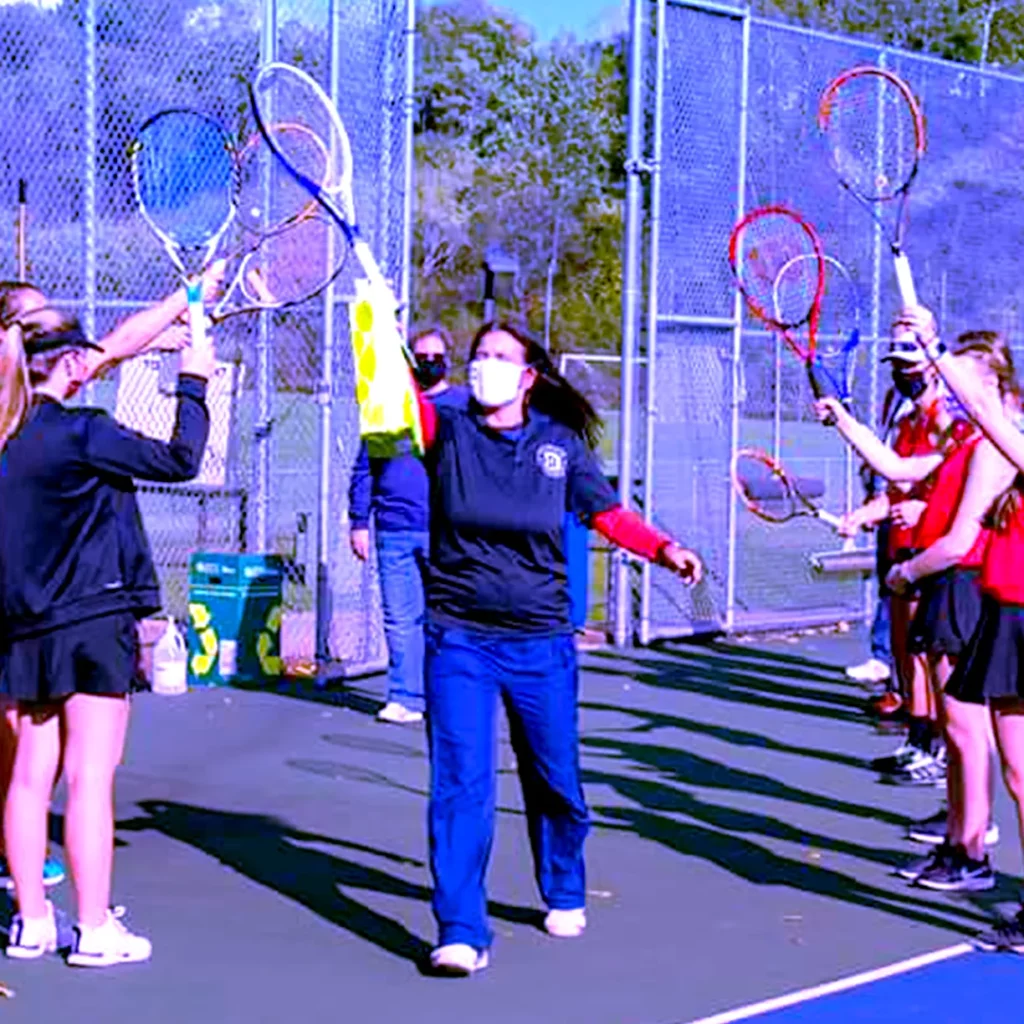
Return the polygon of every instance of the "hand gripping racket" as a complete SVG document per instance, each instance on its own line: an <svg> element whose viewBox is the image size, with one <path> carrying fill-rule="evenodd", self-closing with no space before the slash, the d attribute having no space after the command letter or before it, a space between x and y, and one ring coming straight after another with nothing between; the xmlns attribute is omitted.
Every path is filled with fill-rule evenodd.
<svg viewBox="0 0 1024 1024"><path fill-rule="evenodd" d="M841 183L888 234L901 301L904 307L917 305L916 291L909 263L903 251L908 194L917 173L926 142L924 119L919 105L908 85L892 72L873 66L860 66L842 73L829 84L821 97L818 113L818 126L826 137L833 165ZM887 225L886 210L895 207L891 222Z"/></svg>
<svg viewBox="0 0 1024 1024"><path fill-rule="evenodd" d="M200 275L235 217L238 188L237 167L230 138L217 121L191 109L173 109L160 112L144 122L130 148L135 196L142 216L161 242L186 284L190 329L197 344L205 337L206 328Z"/></svg>
<svg viewBox="0 0 1024 1024"><path fill-rule="evenodd" d="M807 481L791 476L780 462L763 450L755 448L738 449L733 457L730 468L731 483L737 496L746 508L761 519L773 523L783 523L799 517L815 518L836 529L840 526L840 518L817 506L813 499L821 495L816 481ZM809 494L812 489L819 493Z"/></svg>
<svg viewBox="0 0 1024 1024"><path fill-rule="evenodd" d="M745 216L734 228L729 241L729 260L738 285L752 314L783 337L791 351L804 362L814 397L819 399L824 393L815 368L818 330L825 287L825 260L820 239L812 226L796 213L783 206L769 205L755 210ZM800 332L805 330L805 338L800 339Z"/></svg>

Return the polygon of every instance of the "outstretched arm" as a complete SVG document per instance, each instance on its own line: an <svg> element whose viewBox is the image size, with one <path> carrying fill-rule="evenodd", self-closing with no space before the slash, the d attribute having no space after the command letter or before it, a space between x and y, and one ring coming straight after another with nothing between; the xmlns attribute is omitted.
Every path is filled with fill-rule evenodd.
<svg viewBox="0 0 1024 1024"><path fill-rule="evenodd" d="M856 420L836 399L824 398L815 403L815 410L822 422L834 425L843 437L861 456L875 472L891 481L912 483L924 480L941 464L943 457L940 453L902 457L878 438L870 428Z"/></svg>
<svg viewBox="0 0 1024 1024"><path fill-rule="evenodd" d="M999 450L1020 472L1024 472L1024 435L1006 414L1002 402L980 385L977 377L964 367L939 339L934 317L926 307L912 307L901 312L901 321L913 329L916 337L952 392L972 419Z"/></svg>
<svg viewBox="0 0 1024 1024"><path fill-rule="evenodd" d="M181 348L188 343L188 327L176 324L187 312L186 292L182 287L163 300L129 317L116 326L100 343L101 351L90 351L88 355L88 379L93 379L119 363L139 355L154 346L158 339L165 338L169 349ZM224 274L225 264L219 261L207 269L203 276L203 295L208 300L219 288Z"/></svg>

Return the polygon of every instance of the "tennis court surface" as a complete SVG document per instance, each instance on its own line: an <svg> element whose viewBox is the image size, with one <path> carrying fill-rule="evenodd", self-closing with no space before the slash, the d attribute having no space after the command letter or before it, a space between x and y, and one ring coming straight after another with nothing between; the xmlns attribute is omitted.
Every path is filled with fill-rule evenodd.
<svg viewBox="0 0 1024 1024"><path fill-rule="evenodd" d="M957 946L1016 895L1021 862L1008 802L1000 795L996 813L1005 838L994 854L1000 888L979 898L945 897L906 887L890 870L916 850L901 837L906 823L938 808L938 792L881 787L863 762L894 747L895 739L872 732L861 711L865 692L843 678L840 666L864 657L863 637L855 634L685 645L621 656L609 651L585 655L582 698L583 762L594 827L589 846L589 931L581 941L555 941L542 934L511 752L503 738L501 809L489 885L497 937L491 969L465 982L428 979L415 966L432 939L423 806L428 775L422 732L374 723L376 680L339 696L215 690L139 701L118 793L118 857L115 902L127 904L132 924L155 941L152 963L95 973L73 972L58 961L0 964L0 977L17 995L0 1007L4 1020L50 1022L72 1013L82 1021L217 1024L307 1021L577 1024L680 1024L703 1019L751 1019L731 1012ZM995 1020L1024 993L1024 960L967 952L909 971L762 1014L770 1022Z"/></svg>

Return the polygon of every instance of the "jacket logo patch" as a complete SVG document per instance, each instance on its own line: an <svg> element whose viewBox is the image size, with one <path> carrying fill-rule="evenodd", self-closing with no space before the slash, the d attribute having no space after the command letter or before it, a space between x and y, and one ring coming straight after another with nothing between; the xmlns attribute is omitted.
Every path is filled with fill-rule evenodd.
<svg viewBox="0 0 1024 1024"><path fill-rule="evenodd" d="M552 444L543 444L537 450L537 464L545 476L552 479L560 479L565 477L567 468L567 453L562 447Z"/></svg>

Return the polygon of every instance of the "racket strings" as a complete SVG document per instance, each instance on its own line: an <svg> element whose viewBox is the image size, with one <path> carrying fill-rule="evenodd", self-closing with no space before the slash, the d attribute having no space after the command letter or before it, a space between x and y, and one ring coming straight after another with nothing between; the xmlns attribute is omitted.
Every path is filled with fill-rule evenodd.
<svg viewBox="0 0 1024 1024"><path fill-rule="evenodd" d="M821 118L829 143L836 171L843 183L861 198L873 201L888 201L902 193L915 173L921 145L919 119L915 104L903 88L887 76L869 71L847 77L830 90L822 104Z"/></svg>
<svg viewBox="0 0 1024 1024"><path fill-rule="evenodd" d="M339 274L344 265L349 250L341 231L333 221L323 216L314 216L304 219L268 238L257 251L247 257L239 271L239 283L245 301L257 306L278 307L296 304L317 294Z"/></svg>
<svg viewBox="0 0 1024 1024"><path fill-rule="evenodd" d="M734 488L744 505L753 513L763 519L774 522L784 522L794 517L798 510L795 488L784 468L766 452L755 450L747 450L739 452L733 462L732 480Z"/></svg>
<svg viewBox="0 0 1024 1024"><path fill-rule="evenodd" d="M194 111L177 110L160 113L142 127L132 147L135 183L140 206L157 231L183 250L194 251L203 249L222 232L233 217L237 183L235 160L228 138L217 123Z"/></svg>
<svg viewBox="0 0 1024 1024"><path fill-rule="evenodd" d="M327 161L322 173L310 173L309 154L302 149L279 146L279 156L298 172L341 202L345 215L354 221L351 198L352 160L349 140L333 106L320 89L312 85L300 71L288 65L270 65L263 69L252 86L252 99L259 117L264 125L287 123L297 130L303 130L321 142L321 158Z"/></svg>
<svg viewBox="0 0 1024 1024"><path fill-rule="evenodd" d="M239 183L238 220L250 233L263 236L272 234L288 224L312 214L317 207L316 202L282 163L259 132L249 139L239 155ZM278 123L270 126L269 130L281 152L300 172L323 187L329 186L332 170L327 144L302 124Z"/></svg>
<svg viewBox="0 0 1024 1024"><path fill-rule="evenodd" d="M784 329L797 327L808 322L814 308L819 289L820 258L811 235L795 217L779 212L768 212L750 220L742 226L735 240L735 267L740 286L756 315L771 324Z"/></svg>

